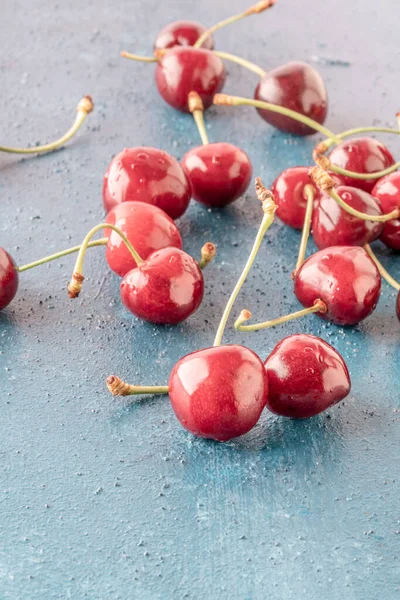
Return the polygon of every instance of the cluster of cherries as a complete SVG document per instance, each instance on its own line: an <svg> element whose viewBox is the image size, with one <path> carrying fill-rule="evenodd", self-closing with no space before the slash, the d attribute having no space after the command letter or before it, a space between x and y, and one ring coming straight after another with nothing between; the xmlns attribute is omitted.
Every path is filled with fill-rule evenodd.
<svg viewBox="0 0 400 600"><path fill-rule="evenodd" d="M370 137L352 137L369 131L399 134L400 130L374 127L354 129L336 135L323 125L327 114L327 96L323 80L311 65L292 62L266 73L261 68L240 57L215 50L211 34L223 26L273 6L275 0L266 0L207 29L194 22L179 21L166 26L157 36L152 58L122 53L127 58L156 63L156 83L163 100L178 110L192 113L203 144L189 151L180 162L161 149L144 147L125 149L113 158L103 178L103 202L107 215L105 221L89 231L82 244L18 268L10 255L0 247L0 310L6 307L17 294L18 273L73 252L79 252L68 290L71 298L80 295L83 279L83 262L87 247L105 245L107 265L122 278L120 288L122 302L133 314L152 323L174 325L186 319L200 307L204 290L203 268L215 257L215 247L210 241L203 246L199 262L182 250L182 238L174 221L186 211L191 198L210 208L224 207L245 194L252 177L252 165L246 153L229 143L209 143L203 113L211 104L228 106L253 105L265 121L282 131L301 136L319 132L327 138L314 149L314 166L288 168L278 176L269 192L257 178L256 190L264 214L251 254L225 308L213 347L187 354L174 366L167 386L133 386L112 375L106 382L113 395L169 394L173 409L182 425L195 435L225 441L248 432L258 421L264 408L284 417L303 418L314 416L345 398L350 390L350 378L345 362L335 349L318 337L298 333L282 340L264 362L244 345L221 345L224 330L236 299L254 261L265 234L276 216L289 226L302 231L298 260L293 272L294 292L303 309L280 318L250 325L251 312L243 309L235 323L236 330L251 331L268 328L313 313L342 327L355 325L370 315L378 303L383 276L398 292L396 310L400 321L400 286L382 266L369 245L378 238L394 251L400 251L400 171L387 147ZM260 76L253 100L220 94L226 78L223 59L237 62ZM9 151L48 151L64 143L77 130L76 123L67 135L52 144L32 149L0 148ZM319 251L305 259L310 232ZM86 104L84 117L78 109L79 127L91 107ZM106 237L92 241L92 237L102 229Z"/></svg>

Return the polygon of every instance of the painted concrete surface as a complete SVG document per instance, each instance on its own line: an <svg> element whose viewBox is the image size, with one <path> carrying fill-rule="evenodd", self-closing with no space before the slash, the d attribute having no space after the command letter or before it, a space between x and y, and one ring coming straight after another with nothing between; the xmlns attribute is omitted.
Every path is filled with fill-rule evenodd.
<svg viewBox="0 0 400 600"><path fill-rule="evenodd" d="M400 515L399 480L400 409L399 395L400 327L394 316L395 295L386 285L377 312L357 328L346 331L313 318L268 332L236 335L231 323L224 340L247 344L264 358L281 337L298 331L321 335L343 354L351 370L354 391L344 403L321 416L301 423L265 415L252 433L226 446L195 439L179 426L165 397L135 403L111 398L104 386L105 377L113 372L140 384L164 384L175 361L187 352L211 344L224 304L250 249L261 216L251 189L246 197L224 212L209 212L193 204L180 223L187 251L196 255L208 239L218 244L218 259L206 272L207 290L202 308L187 323L175 328L156 327L134 319L120 304L117 278L107 270L102 249L92 250L86 261L87 280L79 301L69 301L65 289L74 261L72 257L23 275L18 299L0 316L1 417L0 422L0 598L31 600L229 598L233 600L298 599L394 600L399 594ZM62 151L38 158L0 157L0 241L20 264L75 243L102 218L101 179L111 156L126 146L154 144L180 157L199 140L192 119L165 106L155 90L152 67L119 60L120 49L149 54L155 34L168 21L187 17L209 24L247 6L245 1L189 3L91 0L54 3L47 0L14 1L2 5L2 143L43 142L64 131L74 116L75 104L84 93L92 94L97 106L80 135ZM394 125L398 106L398 42L394 31L400 16L398 0L376 2L335 0L299 2L280 0L274 11L221 32L215 37L218 48L245 56L268 69L293 59L311 61L322 73L329 91L331 105L328 125L337 131L364 124ZM268 184L287 165L308 164L315 139L298 140L273 131L250 109L217 109L207 112L210 138L238 144L250 154L255 172ZM247 307L262 320L297 308L290 277L300 236L277 222L271 230L234 311ZM225 91L251 96L257 78L230 64ZM400 277L400 260L378 246L377 251L394 276ZM383 137L393 152L400 157L400 142Z"/></svg>

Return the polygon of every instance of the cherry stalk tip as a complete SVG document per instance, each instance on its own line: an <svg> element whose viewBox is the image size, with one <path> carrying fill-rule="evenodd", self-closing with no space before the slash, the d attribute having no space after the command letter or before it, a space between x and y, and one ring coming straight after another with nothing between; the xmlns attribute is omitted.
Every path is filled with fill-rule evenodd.
<svg viewBox="0 0 400 600"><path fill-rule="evenodd" d="M204 111L204 105L202 100L199 94L195 91L191 91L188 96L188 107L190 112L192 113L195 111Z"/></svg>
<svg viewBox="0 0 400 600"><path fill-rule="evenodd" d="M213 101L214 105L223 105L228 106L233 105L233 97L226 94L221 94L219 93L214 96Z"/></svg>
<svg viewBox="0 0 400 600"><path fill-rule="evenodd" d="M317 166L324 170L324 171L328 171L331 167L331 163L329 159L329 158L322 154L315 154L317 155L313 155L314 160Z"/></svg>
<svg viewBox="0 0 400 600"><path fill-rule="evenodd" d="M93 111L94 105L93 101L90 95L85 95L79 102L77 106L77 112L82 112L88 114Z"/></svg>
<svg viewBox="0 0 400 600"><path fill-rule="evenodd" d="M310 169L309 174L312 181L316 186L324 191L332 190L335 186L334 181L330 175L320 167L317 166Z"/></svg>
<svg viewBox="0 0 400 600"><path fill-rule="evenodd" d="M256 4L245 11L244 14L245 16L249 16L254 14L258 14L270 8L276 4L277 0L262 0Z"/></svg>
<svg viewBox="0 0 400 600"><path fill-rule="evenodd" d="M68 286L68 294L71 299L78 297L80 293L84 279L85 279L83 275L75 271L72 275L71 280Z"/></svg>
<svg viewBox="0 0 400 600"><path fill-rule="evenodd" d="M108 389L113 396L120 396L129 395L129 385L123 381L118 377L113 375L106 378L106 384Z"/></svg>

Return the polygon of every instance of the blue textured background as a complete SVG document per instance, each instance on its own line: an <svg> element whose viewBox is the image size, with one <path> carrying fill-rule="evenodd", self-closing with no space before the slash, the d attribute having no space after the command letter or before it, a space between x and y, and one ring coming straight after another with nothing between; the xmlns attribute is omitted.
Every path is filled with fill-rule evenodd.
<svg viewBox="0 0 400 600"><path fill-rule="evenodd" d="M1 416L0 421L0 598L31 600L229 598L233 600L310 599L391 600L398 597L400 540L399 459L400 428L399 377L399 324L394 316L395 293L385 285L380 304L374 315L356 329L345 331L313 318L268 332L236 335L230 326L224 340L246 343L264 358L282 336L301 331L322 335L343 354L351 370L354 390L347 400L324 415L302 423L266 415L248 436L227 446L195 439L179 426L165 397L136 403L112 399L104 387L105 377L114 372L138 384L164 384L175 361L187 352L211 344L224 304L246 258L261 217L252 189L246 197L224 212L209 212L193 204L180 223L186 250L196 255L208 238L218 244L218 259L206 272L207 290L204 303L198 313L179 328L160 328L135 320L120 304L117 279L106 267L102 249L92 250L86 261L87 280L79 301L69 301L65 287L75 260L71 257L22 275L18 298L0 317ZM97 105L79 137L58 153L26 160L0 155L0 241L20 264L78 242L102 218L101 179L111 157L125 146L155 145L180 157L199 140L191 117L176 113L159 99L153 79L154 67L124 61L117 56L121 48L148 54L157 31L170 20L187 17L208 24L247 7L247 0L188 2L73 0L57 3L42 0L3 2L0 64L2 84L2 144L47 141L70 125L78 99L89 92ZM326 80L331 104L328 125L336 131L363 124L394 125L399 103L398 0L375 2L339 0L297 2L283 0L270 12L217 33L218 48L244 55L268 69L294 58L313 62ZM255 172L268 184L286 166L308 163L315 139L298 140L273 131L250 109L217 109L206 114L211 139L237 143L250 154ZM262 320L297 308L290 277L300 236L276 222L233 312L247 306ZM257 77L231 64L225 91L251 96ZM377 247L383 261L395 276L400 277L400 259ZM385 138L391 150L400 157L399 141Z"/></svg>

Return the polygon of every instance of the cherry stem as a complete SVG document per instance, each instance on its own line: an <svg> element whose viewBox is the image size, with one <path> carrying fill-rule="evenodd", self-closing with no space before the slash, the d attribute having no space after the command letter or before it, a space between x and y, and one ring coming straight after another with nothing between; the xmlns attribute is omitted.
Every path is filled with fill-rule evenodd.
<svg viewBox="0 0 400 600"><path fill-rule="evenodd" d="M379 260L375 254L372 250L369 244L365 244L364 248L368 254L375 264L382 278L386 280L388 284L392 286L395 290L400 291L400 283L395 280L388 272Z"/></svg>
<svg viewBox="0 0 400 600"><path fill-rule="evenodd" d="M108 388L112 395L117 396L144 395L168 394L169 390L169 386L135 386L127 383L122 380L116 376L109 376L106 381L107 388Z"/></svg>
<svg viewBox="0 0 400 600"><path fill-rule="evenodd" d="M75 246L40 259L22 266L16 267L17 272L23 272L41 265L63 257L73 253L77 252L81 249L81 245ZM107 244L109 238L102 238L89 243L88 242L87 248L95 247Z"/></svg>
<svg viewBox="0 0 400 600"><path fill-rule="evenodd" d="M252 325L243 325L243 323L250 319L252 315L250 311L246 310L243 310L234 325L236 330L249 332L274 327L292 320L298 319L307 316L307 315L320 312L324 314L327 310L326 304L321 299L317 299L313 306L295 312L279 318Z"/></svg>
<svg viewBox="0 0 400 600"><path fill-rule="evenodd" d="M263 218L251 251L245 266L234 288L223 313L216 335L214 342L214 346L220 346L225 328L233 306L236 299L246 279L259 250L265 234L268 229L274 221L274 216L277 206L274 201L273 194L264 187L260 178L256 178L255 186L257 195L262 204Z"/></svg>
<svg viewBox="0 0 400 600"><path fill-rule="evenodd" d="M400 133L400 113L399 111L396 115L396 118L399 130L398 133Z"/></svg>
<svg viewBox="0 0 400 600"><path fill-rule="evenodd" d="M261 78L266 75L266 71L254 63L247 60L241 57L239 57L230 53L219 51L214 50L213 52L218 56L223 59L236 63L260 76Z"/></svg>
<svg viewBox="0 0 400 600"><path fill-rule="evenodd" d="M0 151L2 152L20 154L38 154L53 151L62 146L73 137L80 128L88 115L93 109L93 102L90 96L84 96L77 105L77 113L75 121L71 128L60 138L50 143L43 145L28 148L16 147L0 146Z"/></svg>
<svg viewBox="0 0 400 600"><path fill-rule="evenodd" d="M121 53L120 51L120 56L125 58L139 62L153 63L158 61L159 60L157 56L144 56L138 55L124 51L122 51Z"/></svg>
<svg viewBox="0 0 400 600"><path fill-rule="evenodd" d="M209 141L204 121L204 106L201 98L196 91L191 91L188 96L188 106L189 110L193 116L195 122L203 145L208 145Z"/></svg>
<svg viewBox="0 0 400 600"><path fill-rule="evenodd" d="M305 217L303 226L302 233L301 241L299 249L298 257L295 269L293 272L292 277L294 279L299 269L304 263L306 253L307 245L310 233L313 208L316 190L314 186L308 183L303 190L303 195L307 201Z"/></svg>
<svg viewBox="0 0 400 600"><path fill-rule="evenodd" d="M275 4L276 0L262 0L256 4L245 11L239 14L232 16L217 23L204 32L197 40L194 45L195 49L201 47L205 40L211 35L218 30L224 27L251 15L260 13L271 7Z"/></svg>
<svg viewBox="0 0 400 600"><path fill-rule="evenodd" d="M391 220L396 219L400 216L400 210L398 207L389 213L382 215L370 215L366 213L361 212L353 208L345 202L341 198L334 188L325 191L335 200L340 207L350 214L362 220L368 221L379 222L386 222Z"/></svg>
<svg viewBox="0 0 400 600"><path fill-rule="evenodd" d="M138 266L144 263L144 260L142 259L124 233L114 225L107 223L102 223L92 228L85 237L80 248L71 279L68 288L69 296L72 298L79 296L84 278L82 274L83 264L86 251L91 238L98 231L102 229L110 229L116 232L121 238L127 247Z"/></svg>
<svg viewBox="0 0 400 600"><path fill-rule="evenodd" d="M383 170L370 173L360 173L344 169L338 166L331 162L329 169L335 173L348 177L355 179L364 180L372 180L379 179L397 170L400 166L400 161Z"/></svg>
<svg viewBox="0 0 400 600"><path fill-rule="evenodd" d="M208 242L202 247L201 252L201 260L199 261L199 265L200 269L204 269L214 258L216 253L216 248L214 244L210 242Z"/></svg>
<svg viewBox="0 0 400 600"><path fill-rule="evenodd" d="M345 138L357 135L361 133L383 133L400 135L400 127L398 130L392 128L378 127L371 126L367 127L363 127L350 129L336 135L341 141ZM325 146L324 151L325 152L335 143L331 138L321 143Z"/></svg>
<svg viewBox="0 0 400 600"><path fill-rule="evenodd" d="M302 114L282 106L252 99L222 94L215 94L213 101L214 105L235 106L239 106L244 105L251 106L284 115L304 124L323 134L324 136L333 140L337 143L341 143L335 134L328 129L312 119Z"/></svg>

